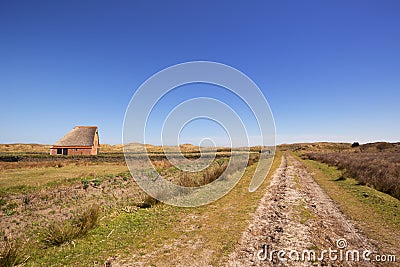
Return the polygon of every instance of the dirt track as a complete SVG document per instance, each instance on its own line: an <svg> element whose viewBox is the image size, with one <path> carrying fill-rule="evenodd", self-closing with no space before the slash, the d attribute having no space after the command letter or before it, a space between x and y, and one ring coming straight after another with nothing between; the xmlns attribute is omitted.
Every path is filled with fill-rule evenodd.
<svg viewBox="0 0 400 267"><path fill-rule="evenodd" d="M298 160L290 156L285 155L279 168L274 175L270 185L260 203L248 228L243 234L238 249L229 256L228 266L366 266L372 266L371 262L363 261L362 254L364 250L376 251L367 238L363 236L349 219L342 213L314 180ZM346 254L347 250L358 250L360 254L360 261L346 261ZM308 262L308 254L304 254L306 260L302 260L303 250L315 250L317 260ZM270 254L274 250L284 250L286 254L282 255L283 261L277 259L277 252ZM318 260L322 250L328 250L322 260ZM339 251L335 254L333 251L329 258L329 248ZM343 260L340 262L340 250L343 254ZM262 247L266 248L267 254L262 253ZM299 254L294 253L290 254L292 250L296 250ZM339 258L333 261L335 255ZM337 244L338 240L345 240ZM337 246L346 246L341 249ZM261 256L261 261L257 255Z"/></svg>

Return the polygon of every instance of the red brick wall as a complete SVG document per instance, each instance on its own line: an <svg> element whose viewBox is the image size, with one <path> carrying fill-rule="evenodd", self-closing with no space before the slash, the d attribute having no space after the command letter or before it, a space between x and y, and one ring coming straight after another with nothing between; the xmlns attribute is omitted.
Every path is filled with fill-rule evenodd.
<svg viewBox="0 0 400 267"><path fill-rule="evenodd" d="M68 148L68 155L96 155L97 153L97 147L96 149L91 147L87 148ZM50 151L50 155L57 155L57 148L51 148Z"/></svg>
<svg viewBox="0 0 400 267"><path fill-rule="evenodd" d="M81 148L73 149L75 148L71 148L69 149L68 150L68 155L94 155L90 152L92 152L92 149L90 148Z"/></svg>

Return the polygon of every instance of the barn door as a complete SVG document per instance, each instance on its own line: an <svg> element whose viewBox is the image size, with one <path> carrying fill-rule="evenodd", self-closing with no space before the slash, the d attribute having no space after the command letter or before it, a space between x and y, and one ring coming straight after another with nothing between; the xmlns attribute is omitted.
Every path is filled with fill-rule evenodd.
<svg viewBox="0 0 400 267"><path fill-rule="evenodd" d="M63 148L63 155L68 155L68 149L67 148Z"/></svg>

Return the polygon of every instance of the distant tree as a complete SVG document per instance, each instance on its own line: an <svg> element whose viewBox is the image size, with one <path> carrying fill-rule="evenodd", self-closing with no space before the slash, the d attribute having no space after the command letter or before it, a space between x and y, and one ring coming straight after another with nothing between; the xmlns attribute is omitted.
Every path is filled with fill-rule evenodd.
<svg viewBox="0 0 400 267"><path fill-rule="evenodd" d="M358 147L360 145L359 142L355 142L350 146L353 147Z"/></svg>

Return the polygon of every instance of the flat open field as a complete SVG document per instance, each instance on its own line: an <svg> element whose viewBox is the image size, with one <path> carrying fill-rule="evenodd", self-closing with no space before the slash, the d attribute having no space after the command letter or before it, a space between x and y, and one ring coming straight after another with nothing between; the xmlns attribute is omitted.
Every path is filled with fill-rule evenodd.
<svg viewBox="0 0 400 267"><path fill-rule="evenodd" d="M41 164L31 164L31 166L21 167L21 164L5 163L0 163L0 170L1 174L0 181L0 187L3 188L19 186L37 187L52 183L62 182L67 180L91 177L112 175L116 175L119 173L128 171L127 167L123 162L115 163L105 162L101 163L83 162L71 162L67 161L65 162L61 162L49 163L45 162Z"/></svg>
<svg viewBox="0 0 400 267"><path fill-rule="evenodd" d="M257 192L249 193L248 186L258 162L258 148L254 148L244 176L228 194L214 203L194 208L181 208L159 203L141 190L129 172L122 154L115 148L96 157L49 157L43 152L27 153L18 148L1 152L0 173L0 232L2 239L2 265L6 258L25 266L270 266L280 263L276 253L269 258L261 259L256 257L265 244L273 250L314 250L318 257L323 249L337 248L336 240L345 239L349 249L372 250L371 262L362 262L362 266L374 266L378 256L384 256L388 266L393 266L394 257L399 257L400 221L400 201L386 193L378 191L368 183L361 183L343 166L311 160L311 156L337 154L335 158L366 153L381 153L382 158L389 160L384 153L396 153L396 151L375 151L372 145L356 153L350 144L299 144L283 146L278 149L268 176ZM229 158L230 150L219 149L219 154L206 169L194 175L178 169L170 164L158 149L154 146L151 159L159 174L174 183L185 186L196 186L212 182L224 171ZM360 262L326 259L321 260L311 259L307 261L286 259L287 265L308 266L313 262L319 265L351 265L358 266ZM142 155L133 155L138 173L147 173ZM197 159L199 151L190 146L183 154L190 159ZM171 156L177 152L170 149Z"/></svg>

